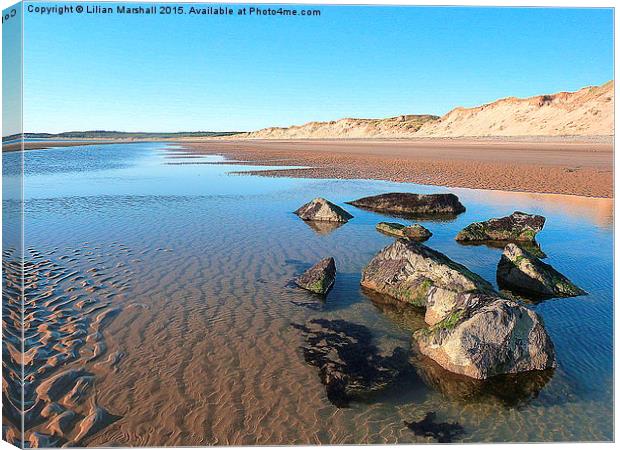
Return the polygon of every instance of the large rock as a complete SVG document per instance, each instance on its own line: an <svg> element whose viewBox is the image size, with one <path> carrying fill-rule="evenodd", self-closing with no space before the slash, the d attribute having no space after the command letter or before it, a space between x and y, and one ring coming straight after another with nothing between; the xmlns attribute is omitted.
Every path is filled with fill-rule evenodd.
<svg viewBox="0 0 620 450"><path fill-rule="evenodd" d="M381 222L376 225L377 230L385 234L396 237L408 239L421 242L429 239L433 235L430 231L421 225L417 224L406 226L399 223L387 222Z"/></svg>
<svg viewBox="0 0 620 450"><path fill-rule="evenodd" d="M295 214L299 216L302 219L308 221L316 221L339 222L344 223L354 217L342 208L323 198L316 198L305 204L295 211Z"/></svg>
<svg viewBox="0 0 620 450"><path fill-rule="evenodd" d="M309 269L296 279L295 281L298 286L302 288L321 295L326 294L335 282L336 272L335 260L331 257L323 259Z"/></svg>
<svg viewBox="0 0 620 450"><path fill-rule="evenodd" d="M457 196L451 193L445 194L424 194L402 193L389 193L374 196L366 197L347 203L358 207L369 209L376 211L405 215L421 216L436 215L455 215L464 212L465 208L460 202Z"/></svg>
<svg viewBox="0 0 620 450"><path fill-rule="evenodd" d="M498 218L493 218L487 221L472 223L458 233L456 240L465 242L480 241L524 241L531 242L535 241L536 234L542 230L545 223L545 218L538 215L533 215L517 211L509 216Z"/></svg>
<svg viewBox="0 0 620 450"><path fill-rule="evenodd" d="M479 291L494 293L493 287L479 276L470 271L465 267L451 260L446 256L419 243L399 239L379 252L364 269L362 274L361 285L376 292L387 295L401 301L417 306L426 306L428 296L432 288L440 288L434 295L450 298L455 297L458 293Z"/></svg>
<svg viewBox="0 0 620 450"><path fill-rule="evenodd" d="M500 287L521 293L544 297L570 297L587 294L586 292L578 287L551 266L545 263L525 250L514 244L508 244L505 248L498 265L497 272L497 280Z"/></svg>
<svg viewBox="0 0 620 450"><path fill-rule="evenodd" d="M463 309L454 309L442 321L414 333L420 352L432 359L448 371L478 379L486 379L497 375L549 369L556 366L554 348L541 320L536 313L514 302L496 297L483 295L476 300L469 298L468 302L476 304Z"/></svg>

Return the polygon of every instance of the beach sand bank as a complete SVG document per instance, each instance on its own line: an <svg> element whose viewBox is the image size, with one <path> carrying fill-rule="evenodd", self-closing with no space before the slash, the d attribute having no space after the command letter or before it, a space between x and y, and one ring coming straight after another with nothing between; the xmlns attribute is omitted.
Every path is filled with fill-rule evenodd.
<svg viewBox="0 0 620 450"><path fill-rule="evenodd" d="M307 166L301 169L270 170L250 172L256 175L315 178L375 179L455 187L562 194L609 198L613 196L613 144L611 138L584 138L578 141L559 138L542 138L534 140L502 138L470 139L368 140L213 140L198 142L181 142L186 149L193 153L206 154L220 154L230 159L260 165Z"/></svg>

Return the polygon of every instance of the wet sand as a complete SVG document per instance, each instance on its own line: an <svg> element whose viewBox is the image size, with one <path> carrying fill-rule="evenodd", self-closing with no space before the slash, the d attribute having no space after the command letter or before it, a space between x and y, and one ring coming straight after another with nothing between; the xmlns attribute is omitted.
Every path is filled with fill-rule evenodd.
<svg viewBox="0 0 620 450"><path fill-rule="evenodd" d="M469 210L456 220L426 223L434 234L430 244L490 280L495 276L498 249L461 245L452 238L466 224L511 208L542 213L550 219L541 240L544 249L559 267L592 294L581 301L555 301L537 306L552 332L563 365L552 374L491 386L455 377L427 361L416 360L410 335L424 323L420 312L380 305L358 287L361 268L390 239L376 232L377 214L357 209L352 222L333 229L312 227L291 212L306 199L325 192L337 203L388 188L379 183L226 176L229 166L201 165L216 158L180 158L179 149L160 146L146 153L139 145L85 149L76 157L77 149L31 153L26 202L28 248L23 255L5 248L4 334L4 437L19 444L20 370L24 363L25 439L29 446L114 446L407 443L436 441L433 436L415 432L430 414L436 415L436 426L458 422L465 432L453 439L466 442L508 441L609 440L612 428L611 361L612 260L605 250L611 248L612 200L483 191L458 192ZM385 368L399 347L412 353L403 375L370 381L382 389L360 394L348 408L339 408L330 400L317 368L320 358L305 358L306 352L337 351L345 342L348 353L373 356L362 371ZM325 302L293 286L289 282L327 253L337 257L338 280ZM24 263L23 312L19 274ZM52 175L59 164L71 171ZM68 162L93 156L72 167ZM130 171L122 173L121 155ZM98 195L82 195L87 187ZM361 371L348 363L354 376ZM591 270L581 271L585 260Z"/></svg>
<svg viewBox="0 0 620 450"><path fill-rule="evenodd" d="M230 159L249 162L255 165L285 166L307 166L299 169L271 170L250 172L257 175L309 178L373 179L454 187L462 187L495 190L564 194L609 198L613 196L613 145L610 138L601 137L573 141L566 139L550 139L541 138L536 141L497 138L473 140L458 139L398 140L217 140L198 142L182 142L187 149L200 154L220 154Z"/></svg>

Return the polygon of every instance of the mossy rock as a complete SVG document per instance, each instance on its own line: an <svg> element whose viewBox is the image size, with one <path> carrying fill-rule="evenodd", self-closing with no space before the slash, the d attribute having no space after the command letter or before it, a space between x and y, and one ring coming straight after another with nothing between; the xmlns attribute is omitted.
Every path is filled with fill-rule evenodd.
<svg viewBox="0 0 620 450"><path fill-rule="evenodd" d="M539 298L562 297L570 297L588 294L577 286L550 265L545 263L516 244L507 244L497 267L497 280L500 287L528 297Z"/></svg>

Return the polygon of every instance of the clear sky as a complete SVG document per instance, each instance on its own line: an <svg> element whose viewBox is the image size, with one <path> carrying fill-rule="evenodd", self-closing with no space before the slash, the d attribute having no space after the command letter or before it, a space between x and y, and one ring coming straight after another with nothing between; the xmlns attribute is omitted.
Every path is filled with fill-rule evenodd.
<svg viewBox="0 0 620 450"><path fill-rule="evenodd" d="M613 14L611 9L554 9L319 6L321 17L279 17L166 15L144 16L76 14L46 15L25 12L24 89L24 128L31 132L53 132L100 129L126 131L246 130L349 117L385 117L403 114L443 114L456 106L473 106L507 96L527 96L581 88L613 79ZM231 5L235 10L246 5Z"/></svg>

